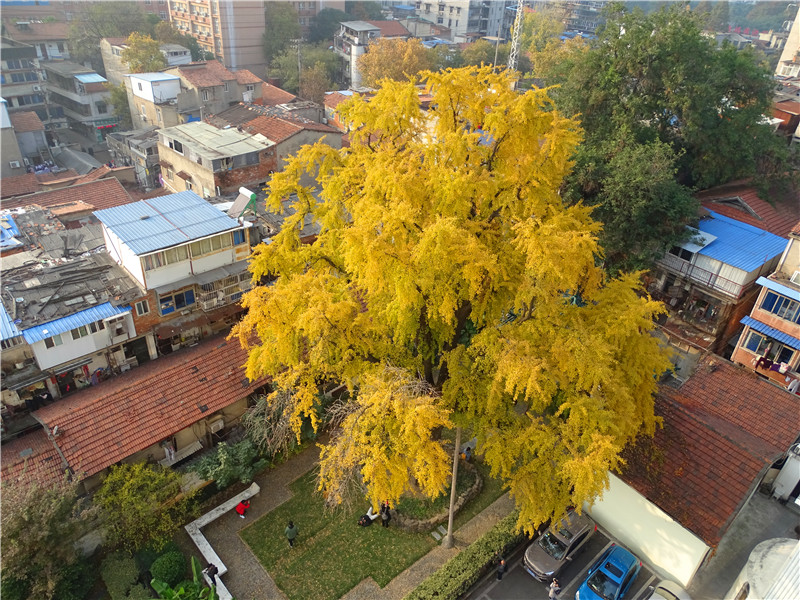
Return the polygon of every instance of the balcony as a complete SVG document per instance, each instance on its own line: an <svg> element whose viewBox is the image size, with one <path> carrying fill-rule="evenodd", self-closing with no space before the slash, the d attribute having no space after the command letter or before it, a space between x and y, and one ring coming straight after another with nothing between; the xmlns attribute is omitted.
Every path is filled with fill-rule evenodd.
<svg viewBox="0 0 800 600"><path fill-rule="evenodd" d="M658 261L659 265L674 273L685 276L693 282L704 286L715 291L720 292L734 299L738 299L747 288L752 286L752 282L747 284L741 284L720 276L717 274L696 266L689 262L669 253Z"/></svg>

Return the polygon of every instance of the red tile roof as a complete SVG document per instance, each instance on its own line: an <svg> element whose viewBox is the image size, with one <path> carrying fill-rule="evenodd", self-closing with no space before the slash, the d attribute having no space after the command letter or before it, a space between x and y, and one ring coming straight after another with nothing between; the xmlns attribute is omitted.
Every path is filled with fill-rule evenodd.
<svg viewBox="0 0 800 600"><path fill-rule="evenodd" d="M233 74L239 84L255 84L264 83L262 79L258 77L250 71L246 69L236 70Z"/></svg>
<svg viewBox="0 0 800 600"><path fill-rule="evenodd" d="M30 111L9 113L9 117L16 133L21 133L37 131L44 131L44 126L36 112Z"/></svg>
<svg viewBox="0 0 800 600"><path fill-rule="evenodd" d="M2 467L0 471L0 479L7 481L11 478L20 478L23 474L25 479L37 481L43 484L51 484L64 477L65 471L63 464L55 448L42 428L31 433L4 444L2 448Z"/></svg>
<svg viewBox="0 0 800 600"><path fill-rule="evenodd" d="M123 37L107 37L103 39L113 46L120 46L127 45L127 38Z"/></svg>
<svg viewBox="0 0 800 600"><path fill-rule="evenodd" d="M254 134L260 133L275 143L279 143L304 130L315 131L326 133L332 133L341 134L338 130L327 125L310 121L296 121L290 118L285 119L269 116L259 116L243 124L243 129L249 133Z"/></svg>
<svg viewBox="0 0 800 600"><path fill-rule="evenodd" d="M708 355L699 362L697 370L680 389L663 386L656 400L656 414L664 419L664 427L656 433L652 446L644 442L624 451L628 466L624 470L623 479L711 546L716 546L767 468L791 446L800 433L797 417L800 412L800 398L761 379L750 371L713 355Z"/></svg>
<svg viewBox="0 0 800 600"><path fill-rule="evenodd" d="M111 173L112 169L106 165L101 165L103 166L97 168L85 175L84 175L77 180L76 183L84 183L92 181L98 180Z"/></svg>
<svg viewBox="0 0 800 600"><path fill-rule="evenodd" d="M381 36L385 38L402 37L410 37L410 31L398 21L391 21L381 20L379 21L365 21L368 23L379 28L381 32Z"/></svg>
<svg viewBox="0 0 800 600"><path fill-rule="evenodd" d="M251 382L246 378L242 367L246 360L246 354L237 341L216 337L134 369L96 387L84 390L36 411L36 415L48 428L59 427L58 444L71 467L84 476L90 476L180 431L249 395L265 384L266 380Z"/></svg>
<svg viewBox="0 0 800 600"><path fill-rule="evenodd" d="M115 178L109 178L77 185L70 186L50 191L36 193L7 200L3 200L0 207L10 209L34 204L45 207L64 204L74 200L79 199L91 205L98 210L126 204L133 201L119 181Z"/></svg>
<svg viewBox="0 0 800 600"><path fill-rule="evenodd" d="M39 191L40 185L36 175L32 173L25 174L2 178L0 181L0 198L10 198L15 196L26 195ZM9 208L8 202L2 202L2 208Z"/></svg>
<svg viewBox="0 0 800 600"><path fill-rule="evenodd" d="M175 67L166 71L167 73L171 73L177 70L178 74L196 88L222 86L224 82L229 81L236 80L236 76L219 62L215 60L209 61L192 63Z"/></svg>
<svg viewBox="0 0 800 600"><path fill-rule="evenodd" d="M56 181L61 181L65 179L76 178L80 177L79 173L73 169L70 168L56 173L36 173L36 177L39 182L43 184Z"/></svg>
<svg viewBox="0 0 800 600"><path fill-rule="evenodd" d="M723 215L760 228L782 237L786 238L800 219L800 198L796 197L785 199L772 198L768 201L760 197L757 191L746 183L740 182L733 183L703 191L696 195L704 207ZM735 199L739 197L741 202Z"/></svg>
<svg viewBox="0 0 800 600"><path fill-rule="evenodd" d="M799 222L792 228L791 233L793 235L800 236L800 222Z"/></svg>
<svg viewBox="0 0 800 600"><path fill-rule="evenodd" d="M37 23L29 21L26 29L17 28L16 23L22 20L18 18L5 18L3 21L6 27L6 31L4 35L16 41L23 42L33 42L57 40L68 40L69 23L63 22L41 23Z"/></svg>
<svg viewBox="0 0 800 600"><path fill-rule="evenodd" d="M280 104L284 104L292 102L296 100L297 96L294 95L268 83L262 83L262 96L261 101L264 106L274 106Z"/></svg>

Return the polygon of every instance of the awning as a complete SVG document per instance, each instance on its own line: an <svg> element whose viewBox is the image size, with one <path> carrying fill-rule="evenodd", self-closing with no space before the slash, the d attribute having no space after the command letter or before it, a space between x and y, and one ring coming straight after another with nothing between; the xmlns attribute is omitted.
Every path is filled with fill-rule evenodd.
<svg viewBox="0 0 800 600"><path fill-rule="evenodd" d="M29 344L46 339L55 335L68 332L78 327L87 325L93 322L130 312L131 308L127 306L114 306L108 302L78 312L71 315L23 330L22 335Z"/></svg>
<svg viewBox="0 0 800 600"><path fill-rule="evenodd" d="M177 172L177 176L185 180L189 180L193 177L188 173L184 171Z"/></svg>
<svg viewBox="0 0 800 600"><path fill-rule="evenodd" d="M777 293L792 299L793 300L800 302L800 292L790 287L779 282L762 276L757 279L756 283Z"/></svg>
<svg viewBox="0 0 800 600"><path fill-rule="evenodd" d="M800 340L790 335L773 328L759 321L748 316L746 316L739 321L752 329L773 338L778 341L795 349L800 350Z"/></svg>
<svg viewBox="0 0 800 600"><path fill-rule="evenodd" d="M159 160L159 165L166 168L172 168L173 166L172 164L164 160Z"/></svg>

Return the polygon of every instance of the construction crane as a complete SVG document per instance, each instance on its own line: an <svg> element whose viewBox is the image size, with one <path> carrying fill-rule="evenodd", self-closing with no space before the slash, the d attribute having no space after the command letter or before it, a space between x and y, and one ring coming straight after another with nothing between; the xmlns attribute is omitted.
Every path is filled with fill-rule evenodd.
<svg viewBox="0 0 800 600"><path fill-rule="evenodd" d="M507 67L510 71L516 69L516 67L519 51L519 42L521 29L524 0L518 0L517 3L516 13L514 21L510 52L507 64Z"/></svg>

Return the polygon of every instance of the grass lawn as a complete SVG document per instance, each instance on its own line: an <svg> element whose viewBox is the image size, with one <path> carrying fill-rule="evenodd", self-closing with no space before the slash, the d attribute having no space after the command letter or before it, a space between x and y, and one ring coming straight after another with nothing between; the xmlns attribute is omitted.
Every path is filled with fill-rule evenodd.
<svg viewBox="0 0 800 600"><path fill-rule="evenodd" d="M415 534L402 531L392 526L387 530L377 521L368 527L357 526L358 517L366 511L366 503L350 511L338 510L332 513L324 511L321 497L314 490L315 473L311 471L291 485L294 497L243 530L241 535L284 593L292 600L337 600L367 577L371 577L382 587L438 544L429 533ZM466 522L502 494L499 484L488 479L488 469L480 464L476 464L485 481L482 491L456 518L456 527ZM299 536L291 550L284 536L284 529L291 518L299 528Z"/></svg>

